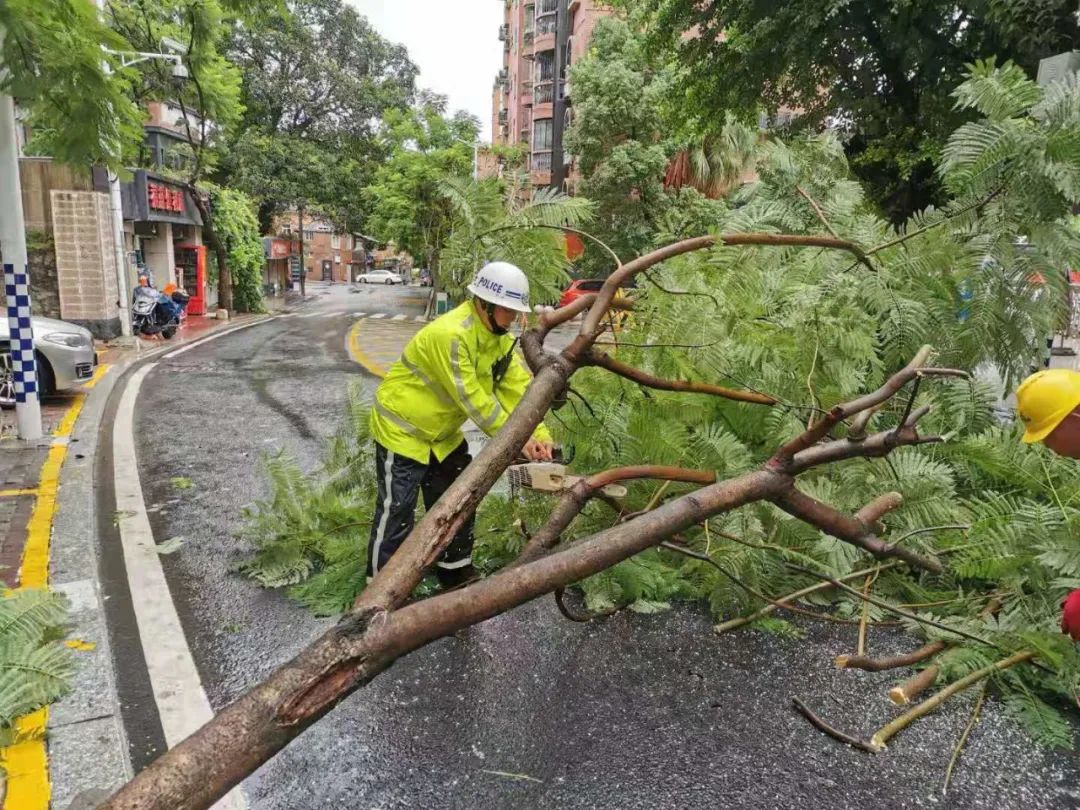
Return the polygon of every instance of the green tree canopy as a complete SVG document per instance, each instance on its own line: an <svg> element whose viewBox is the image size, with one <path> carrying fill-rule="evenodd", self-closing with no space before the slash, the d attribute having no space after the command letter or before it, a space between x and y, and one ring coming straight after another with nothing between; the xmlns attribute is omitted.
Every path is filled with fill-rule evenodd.
<svg viewBox="0 0 1080 810"><path fill-rule="evenodd" d="M463 112L447 118L445 98L424 93L417 106L406 111L391 110L385 114L381 146L390 157L375 171L373 180L363 193L372 211L365 231L383 241L392 242L437 274L439 266L439 257L452 228L452 205L442 192L441 183L449 177L469 174L472 168L474 143L479 129L479 122Z"/></svg>
<svg viewBox="0 0 1080 810"><path fill-rule="evenodd" d="M913 0L864 2L811 0L777 3L731 0L701 3L696 0L622 1L648 29L651 43L664 53L676 54L688 80L677 93L693 114L712 115L730 109L755 120L757 111L785 106L801 111L797 126L815 128L831 122L843 131L850 163L873 197L896 222L942 198L933 163L947 137L966 117L952 105L951 90L959 83L968 63L995 55L1012 60L1032 74L1041 58L1073 48L1080 35L1073 0L969 0Z"/></svg>
<svg viewBox="0 0 1080 810"><path fill-rule="evenodd" d="M567 134L567 149L575 158L584 179L578 192L597 203L597 215L591 229L623 258L637 255L663 237L707 231L724 206L708 200L690 186L674 192L665 187L665 172L679 142L671 135L677 135L681 114L668 104L676 86L674 70L654 60L645 50L643 40L624 20L610 18L602 20L595 30L588 56L576 64L572 71L574 121ZM604 275L612 269L610 258L589 248L582 266L591 273Z"/></svg>
<svg viewBox="0 0 1080 810"><path fill-rule="evenodd" d="M219 180L236 183L261 201L260 218L265 229L272 216L299 202L322 211L352 230L360 229L365 211L361 190L370 180L374 166L382 157L379 123L387 111L407 108L413 98L417 70L404 48L386 41L366 20L342 0L286 0L260 15L249 15L237 22L231 33L227 54L241 71L244 114L234 136L233 153ZM303 155L294 165L288 158L291 152ZM320 167L319 174L308 170L314 164Z"/></svg>
<svg viewBox="0 0 1080 810"><path fill-rule="evenodd" d="M0 6L0 90L17 98L27 109L35 134L35 147L65 162L79 164L104 163L117 170L142 140L142 112L131 97L131 71L119 71L118 61L104 52L103 47L125 49L125 40L101 23L92 0L5 0Z"/></svg>

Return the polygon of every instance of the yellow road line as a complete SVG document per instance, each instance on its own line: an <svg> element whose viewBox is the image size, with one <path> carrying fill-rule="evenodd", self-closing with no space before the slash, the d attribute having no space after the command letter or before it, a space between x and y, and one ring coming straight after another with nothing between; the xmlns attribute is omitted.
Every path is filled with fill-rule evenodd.
<svg viewBox="0 0 1080 810"><path fill-rule="evenodd" d="M39 491L35 488L29 488L25 489L12 489L0 490L0 498L5 497L12 497L30 495L36 495Z"/></svg>
<svg viewBox="0 0 1080 810"><path fill-rule="evenodd" d="M350 329L348 341L348 349L351 359L374 376L381 378L385 377L387 369L367 355L360 347L359 335L366 320L360 320Z"/></svg>
<svg viewBox="0 0 1080 810"><path fill-rule="evenodd" d="M68 447L66 440L70 435L86 400L86 393L79 393L67 410L53 434L55 441L50 447L41 471L37 489L27 491L37 493L35 503L27 529L27 538L20 568L19 589L47 588L51 533L55 512L60 472ZM7 793L2 810L48 810L51 796L45 735L48 715L47 707L17 720L17 728L24 741L0 750L0 767L7 771ZM109 365L99 366L92 379L83 386L90 389L107 373Z"/></svg>

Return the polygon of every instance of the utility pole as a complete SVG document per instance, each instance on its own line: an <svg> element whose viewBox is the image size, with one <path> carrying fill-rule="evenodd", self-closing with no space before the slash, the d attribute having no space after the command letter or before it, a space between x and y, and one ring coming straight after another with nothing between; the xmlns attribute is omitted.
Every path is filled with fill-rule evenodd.
<svg viewBox="0 0 1080 810"><path fill-rule="evenodd" d="M132 336L132 329L126 256L124 241L122 203L120 181L116 172L107 168L114 249L113 261L118 293L117 304L122 336L127 338ZM104 14L107 0L96 0L98 9ZM107 60L103 60L103 69L106 75L111 74L111 66Z"/></svg>
<svg viewBox="0 0 1080 810"><path fill-rule="evenodd" d="M18 435L22 440L33 441L43 436L36 361L34 352L27 250L19 171L14 102L12 96L0 96L0 213L0 253L2 257L9 332L9 355L13 377ZM5 33L0 27L0 42Z"/></svg>
<svg viewBox="0 0 1080 810"><path fill-rule="evenodd" d="M551 187L562 191L566 177L566 170L563 147L566 112L565 84L567 79L566 70L566 53L570 38L568 4L567 0L558 0L557 9L553 85L553 106L551 168Z"/></svg>

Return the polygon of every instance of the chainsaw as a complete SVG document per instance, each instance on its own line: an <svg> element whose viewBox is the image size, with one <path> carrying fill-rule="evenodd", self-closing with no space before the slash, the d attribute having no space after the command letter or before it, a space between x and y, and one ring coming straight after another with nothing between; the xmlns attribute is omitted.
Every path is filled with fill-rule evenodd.
<svg viewBox="0 0 1080 810"><path fill-rule="evenodd" d="M586 477L568 474L566 465L555 462L526 462L511 466L506 470L512 493L522 488L544 493L559 494L571 488ZM599 491L611 498L624 498L628 493L627 487L616 484L608 484Z"/></svg>

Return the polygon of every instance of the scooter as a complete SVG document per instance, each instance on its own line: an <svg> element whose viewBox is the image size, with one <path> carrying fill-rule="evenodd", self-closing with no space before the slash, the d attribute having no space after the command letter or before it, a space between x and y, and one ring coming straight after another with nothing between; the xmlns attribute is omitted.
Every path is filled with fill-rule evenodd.
<svg viewBox="0 0 1080 810"><path fill-rule="evenodd" d="M149 286L139 286L134 289L132 312L132 329L137 334L149 337L158 335L167 340L173 338L180 325L180 320L191 297L178 290L168 296Z"/></svg>

